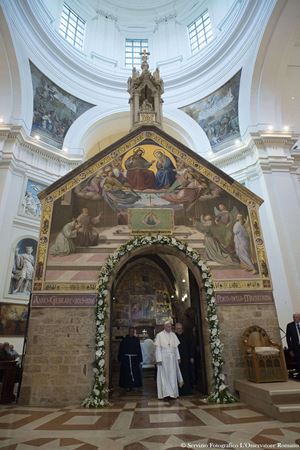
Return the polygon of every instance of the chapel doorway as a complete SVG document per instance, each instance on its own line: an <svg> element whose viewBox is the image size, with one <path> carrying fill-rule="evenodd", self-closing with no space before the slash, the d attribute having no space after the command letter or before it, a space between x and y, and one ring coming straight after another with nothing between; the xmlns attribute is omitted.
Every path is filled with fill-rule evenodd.
<svg viewBox="0 0 300 450"><path fill-rule="evenodd" d="M131 258L120 270L117 274L112 287L111 319L110 372L110 387L112 395L119 395L123 393L119 388L120 367L118 360L118 353L121 341L128 333L129 326L133 326L140 340L143 357L142 374L143 386L134 393L146 397L156 397L155 361L154 354L155 350L153 342L156 334L162 330L165 320L172 318L174 322L181 322L184 327L184 332L189 335L193 343L195 363L192 367L192 375L195 395L207 395L207 384L204 351L203 332L203 324L200 289L194 274L180 258L172 254L146 253Z"/></svg>

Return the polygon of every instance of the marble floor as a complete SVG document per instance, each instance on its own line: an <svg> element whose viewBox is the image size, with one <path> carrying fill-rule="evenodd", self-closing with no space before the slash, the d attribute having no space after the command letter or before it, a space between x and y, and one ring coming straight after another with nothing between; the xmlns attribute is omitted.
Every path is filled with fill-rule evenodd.
<svg viewBox="0 0 300 450"><path fill-rule="evenodd" d="M167 401L159 401L155 398L146 398L136 393L131 393L112 400L109 407L97 410L81 408L77 406L64 408L41 408L12 405L0 407L0 449L4 450L54 450L58 449L79 450L94 450L98 449L109 450L166 450L188 448L193 449L248 448L273 449L280 448L300 448L300 423L283 423L268 417L241 403L220 406L207 404L201 399L194 397L188 397Z"/></svg>

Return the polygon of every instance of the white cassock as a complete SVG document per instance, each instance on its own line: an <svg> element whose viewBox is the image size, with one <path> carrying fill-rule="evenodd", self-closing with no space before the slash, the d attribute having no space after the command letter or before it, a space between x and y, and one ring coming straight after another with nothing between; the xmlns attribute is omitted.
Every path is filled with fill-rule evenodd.
<svg viewBox="0 0 300 450"><path fill-rule="evenodd" d="M179 356L178 346L180 343L175 333L171 332L169 333L164 330L157 334L155 339L156 353L156 361L157 363L161 362L162 364L157 365L157 382L158 398L161 399L165 397L170 397L177 398L179 394L178 391L178 384L183 385L183 378L179 366L180 354Z"/></svg>

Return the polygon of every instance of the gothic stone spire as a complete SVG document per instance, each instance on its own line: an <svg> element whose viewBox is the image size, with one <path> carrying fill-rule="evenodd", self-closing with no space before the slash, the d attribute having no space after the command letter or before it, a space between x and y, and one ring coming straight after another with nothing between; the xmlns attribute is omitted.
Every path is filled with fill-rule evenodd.
<svg viewBox="0 0 300 450"><path fill-rule="evenodd" d="M132 75L128 80L128 91L130 95L129 104L130 102L131 122L131 131L143 125L155 125L162 129L162 105L163 101L161 97L164 91L163 81L160 77L160 73L158 67L152 74L149 70L148 57L151 54L145 50L141 53L142 60L141 69L142 69L141 73L134 67L132 71Z"/></svg>

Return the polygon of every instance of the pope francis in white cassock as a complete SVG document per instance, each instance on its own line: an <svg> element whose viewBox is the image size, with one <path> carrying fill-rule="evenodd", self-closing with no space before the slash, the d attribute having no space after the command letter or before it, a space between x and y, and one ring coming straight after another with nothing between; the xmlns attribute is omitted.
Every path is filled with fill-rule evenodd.
<svg viewBox="0 0 300 450"><path fill-rule="evenodd" d="M161 399L166 397L177 398L179 394L178 389L178 383L181 387L183 384L183 379L179 367L180 357L178 347L180 343L175 333L172 332L172 326L171 321L166 321L164 325L164 330L157 334L155 340L157 371L157 382L158 398Z"/></svg>

